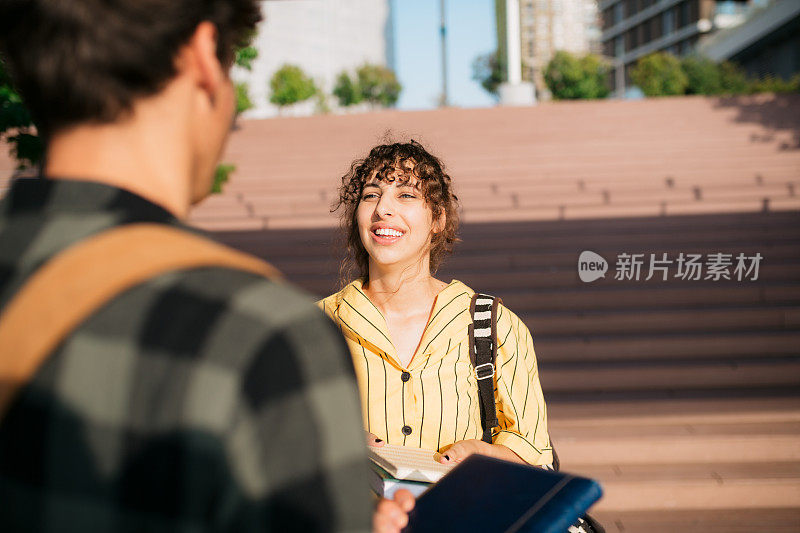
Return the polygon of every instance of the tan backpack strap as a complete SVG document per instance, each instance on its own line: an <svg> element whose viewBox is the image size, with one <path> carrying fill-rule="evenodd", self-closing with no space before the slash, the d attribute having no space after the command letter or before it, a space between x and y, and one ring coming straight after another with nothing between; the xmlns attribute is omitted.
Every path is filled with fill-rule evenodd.
<svg viewBox="0 0 800 533"><path fill-rule="evenodd" d="M0 313L0 419L4 414L16 392L30 380L40 366L70 333L112 297L134 286L166 272L208 266L227 267L250 272L273 278L280 277L279 273L266 262L179 229L159 224L132 224L111 229L73 245L52 258L34 273Z"/></svg>

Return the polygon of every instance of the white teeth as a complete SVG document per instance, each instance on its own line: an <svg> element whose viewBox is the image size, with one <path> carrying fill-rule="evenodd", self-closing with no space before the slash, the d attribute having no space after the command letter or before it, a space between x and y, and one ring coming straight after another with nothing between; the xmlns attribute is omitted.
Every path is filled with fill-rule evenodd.
<svg viewBox="0 0 800 533"><path fill-rule="evenodd" d="M375 230L375 234L382 236L399 237L403 235L403 233L389 228L380 228Z"/></svg>

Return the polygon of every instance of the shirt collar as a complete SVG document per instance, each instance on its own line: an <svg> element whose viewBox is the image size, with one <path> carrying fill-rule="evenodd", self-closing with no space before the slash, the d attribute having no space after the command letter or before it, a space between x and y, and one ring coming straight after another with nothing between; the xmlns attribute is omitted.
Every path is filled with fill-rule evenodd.
<svg viewBox="0 0 800 533"><path fill-rule="evenodd" d="M397 358L396 349L392 343L384 316L363 291L363 279L358 279L349 284L341 291L335 314L342 327L345 335L384 357L398 367L402 368ZM425 329L417 352L408 369L413 369L424 364L429 357L437 359L447 354L448 345L452 343L452 337L471 324L471 317L469 313L469 303L474 291L458 280L454 280L437 295L431 315Z"/></svg>
<svg viewBox="0 0 800 533"><path fill-rule="evenodd" d="M116 187L98 182L73 179L49 179L45 177L37 178L21 178L13 180L6 196L0 204L0 211L10 215L27 211L48 212L77 212L84 213L95 211L114 212L122 222L142 220L172 224L178 223L177 219L166 209L132 192Z"/></svg>
<svg viewBox="0 0 800 533"><path fill-rule="evenodd" d="M367 296L363 291L363 279L357 279L349 284L341 291L335 315L343 325L342 329L345 335L363 345L367 345L373 351L386 357L396 361L396 349L390 339L385 319L382 313Z"/></svg>

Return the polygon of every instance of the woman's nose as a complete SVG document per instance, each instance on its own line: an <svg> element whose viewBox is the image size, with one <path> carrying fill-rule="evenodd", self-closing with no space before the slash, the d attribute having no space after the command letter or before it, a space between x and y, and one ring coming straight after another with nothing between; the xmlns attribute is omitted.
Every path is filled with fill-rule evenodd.
<svg viewBox="0 0 800 533"><path fill-rule="evenodd" d="M376 214L382 218L387 216L391 216L394 210L391 195L383 194L380 198L377 205L375 210Z"/></svg>

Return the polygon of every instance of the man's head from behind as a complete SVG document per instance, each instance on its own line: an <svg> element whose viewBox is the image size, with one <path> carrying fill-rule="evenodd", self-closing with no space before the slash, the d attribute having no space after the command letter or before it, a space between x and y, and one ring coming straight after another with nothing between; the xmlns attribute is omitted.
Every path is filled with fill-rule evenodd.
<svg viewBox="0 0 800 533"><path fill-rule="evenodd" d="M123 120L134 108L137 101L160 93L188 61L179 54L189 45L202 51L204 43L196 44L198 32L205 35L208 62L191 55L189 61L202 78L221 73L227 82L227 69L232 63L235 47L242 44L260 18L259 3L255 0L0 0L0 52L42 135L47 139L74 126L85 124L107 124ZM216 95L209 88L209 101L213 107Z"/></svg>

